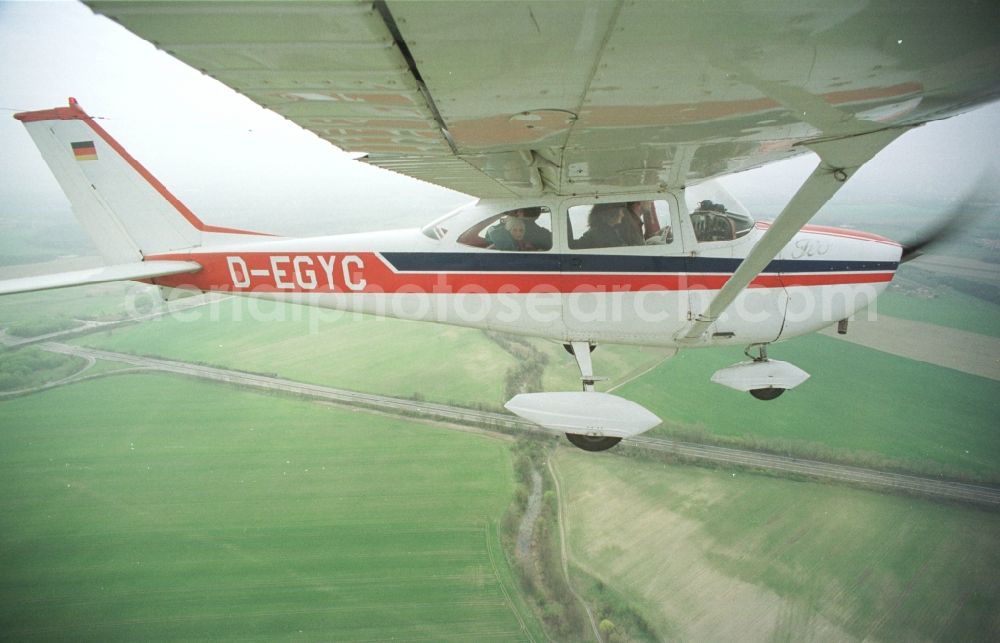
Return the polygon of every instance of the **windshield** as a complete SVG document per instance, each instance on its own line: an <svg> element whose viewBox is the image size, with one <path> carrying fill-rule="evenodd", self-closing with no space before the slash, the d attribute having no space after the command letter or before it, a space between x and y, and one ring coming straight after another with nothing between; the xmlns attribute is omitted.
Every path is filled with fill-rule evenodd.
<svg viewBox="0 0 1000 643"><path fill-rule="evenodd" d="M687 210L690 214L697 241L722 241L735 239L745 235L754 228L754 220L744 206L717 181L708 181L703 183L686 188L684 193Z"/></svg>
<svg viewBox="0 0 1000 643"><path fill-rule="evenodd" d="M448 231L447 221L463 210L475 204L474 202L459 207L439 217L421 228L421 232L426 236L432 239L439 240L445 237Z"/></svg>

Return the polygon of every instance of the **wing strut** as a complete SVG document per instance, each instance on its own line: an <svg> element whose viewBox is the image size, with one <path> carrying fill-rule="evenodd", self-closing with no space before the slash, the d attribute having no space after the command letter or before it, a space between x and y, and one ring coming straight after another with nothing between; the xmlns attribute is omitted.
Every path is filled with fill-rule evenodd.
<svg viewBox="0 0 1000 643"><path fill-rule="evenodd" d="M812 141L803 144L819 155L820 162L737 269L704 310L685 328L678 332L675 339L680 343L696 344L703 340L703 335L736 298L773 259L781 250L860 167L909 128L890 128L852 137Z"/></svg>

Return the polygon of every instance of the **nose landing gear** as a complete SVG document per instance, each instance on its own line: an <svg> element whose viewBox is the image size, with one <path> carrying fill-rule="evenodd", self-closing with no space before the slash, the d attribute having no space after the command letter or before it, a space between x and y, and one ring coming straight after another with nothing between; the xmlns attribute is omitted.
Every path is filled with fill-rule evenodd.
<svg viewBox="0 0 1000 643"><path fill-rule="evenodd" d="M749 393L757 399L766 401L775 399L785 392L786 388L781 388L769 386L765 388L750 389ZM756 357L750 354L750 350L755 346L751 345L745 349L744 354L752 359L754 363L764 362L768 362L767 351L767 344L757 344L758 354Z"/></svg>
<svg viewBox="0 0 1000 643"><path fill-rule="evenodd" d="M767 344L754 344L747 347L745 353L752 361L739 363L715 372L712 377L712 381L737 390L749 392L755 399L766 400L774 400L788 389L796 387L810 377L807 373L789 363L767 358ZM751 350L756 347L757 355L751 354Z"/></svg>

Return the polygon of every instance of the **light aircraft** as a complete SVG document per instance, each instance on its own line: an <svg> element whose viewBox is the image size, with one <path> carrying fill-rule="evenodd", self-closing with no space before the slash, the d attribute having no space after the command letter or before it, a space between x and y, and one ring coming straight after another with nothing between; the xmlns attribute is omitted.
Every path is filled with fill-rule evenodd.
<svg viewBox="0 0 1000 643"><path fill-rule="evenodd" d="M910 128L959 113L1000 97L1000 4L993 2L648 2L632 0L563 2L363 2L332 3L201 3L89 2L90 7L258 103L377 166L473 195L479 199L418 229L299 239L206 225L71 98L68 106L17 114L55 175L107 265L100 269L0 282L0 294L125 279L157 284L168 297L180 291L215 291L548 338L566 345L579 365L582 391L517 394L506 407L590 451L603 450L656 425L661 420L636 403L595 390L591 350L605 342L684 348L742 345L750 360L717 371L712 380L769 400L809 377L802 369L767 357L768 345L846 321L887 288L906 248L878 235L806 224L861 166ZM816 153L819 164L773 222L758 222L712 179L807 152Z"/></svg>

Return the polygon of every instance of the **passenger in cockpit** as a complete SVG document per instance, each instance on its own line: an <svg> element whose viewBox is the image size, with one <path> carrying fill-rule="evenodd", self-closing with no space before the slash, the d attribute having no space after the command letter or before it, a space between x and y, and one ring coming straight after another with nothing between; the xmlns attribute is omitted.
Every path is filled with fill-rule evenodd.
<svg viewBox="0 0 1000 643"><path fill-rule="evenodd" d="M508 251L518 251L533 250L534 248L530 246L525 237L525 223L522 218L507 216L497 224L502 227L496 229L490 228L491 234L487 234L487 239L491 241L489 248L492 249Z"/></svg>
<svg viewBox="0 0 1000 643"><path fill-rule="evenodd" d="M509 218L506 223L506 227L512 242L512 247L506 249L513 250L529 250L533 249L528 243L525 237L525 223L523 219L519 218Z"/></svg>
<svg viewBox="0 0 1000 643"><path fill-rule="evenodd" d="M625 209L623 203L602 203L593 206L588 216L588 229L580 238L577 243L577 247L584 248L618 247L627 245L625 241L620 234L618 228L625 214Z"/></svg>
<svg viewBox="0 0 1000 643"><path fill-rule="evenodd" d="M531 207L519 210L525 226L525 241L535 250L547 250L551 248L552 244L552 237L551 232L538 224L537 220L541 214L541 207Z"/></svg>
<svg viewBox="0 0 1000 643"><path fill-rule="evenodd" d="M485 238L490 248L502 250L547 250L551 248L552 240L550 231L538 225L537 220L541 213L541 208L536 207L514 210L509 212L501 219L486 231ZM522 238L516 241L512 238L510 227L512 221L518 221L522 230Z"/></svg>

